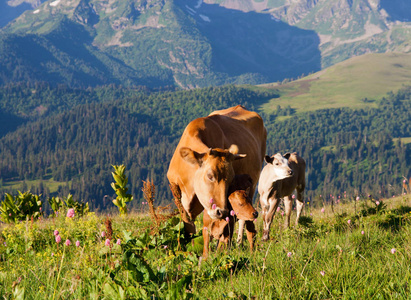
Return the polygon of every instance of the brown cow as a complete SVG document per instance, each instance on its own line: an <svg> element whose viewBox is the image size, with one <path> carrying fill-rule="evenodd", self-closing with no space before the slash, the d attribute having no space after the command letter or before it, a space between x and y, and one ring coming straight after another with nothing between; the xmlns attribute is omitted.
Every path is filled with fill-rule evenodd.
<svg viewBox="0 0 411 300"><path fill-rule="evenodd" d="M209 116L196 119L189 123L184 131L171 160L167 174L170 184L180 192L182 204L191 220L185 220L185 228L187 233L195 233L194 219L205 209L212 219L225 219L228 215L227 192L230 184L236 174L250 174L253 184L249 194L253 196L261 170L266 147L266 131L261 118L257 113L249 111L239 105L224 110L213 112Z"/></svg>
<svg viewBox="0 0 411 300"><path fill-rule="evenodd" d="M297 189L297 202L296 200L297 209L296 226L298 222L303 206L303 201L304 197L303 193L305 188L305 171L306 165L304 159L299 156L295 153L286 153L283 157L279 152L271 157L267 156L265 158L267 164L262 170L259 181L258 190L260 197L260 201L262 208L264 229L262 240L268 240L270 228L275 212L279 204L281 198L284 198L285 212L286 212L285 227L289 227L291 210L292 210L292 201L290 197L294 190Z"/></svg>
<svg viewBox="0 0 411 300"><path fill-rule="evenodd" d="M254 240L256 233L255 227L253 221L258 217L258 213L252 205L252 201L249 194L252 184L251 178L247 175L236 175L232 185L230 186L229 193L229 208L232 212L229 217L223 220L212 220L205 210L203 217L203 233L204 243L203 256L205 259L208 255L210 241L214 238L219 240L217 251L223 244L230 247L234 230L234 225L237 220L247 221L246 226L247 238L250 245L250 251L253 251L254 245Z"/></svg>

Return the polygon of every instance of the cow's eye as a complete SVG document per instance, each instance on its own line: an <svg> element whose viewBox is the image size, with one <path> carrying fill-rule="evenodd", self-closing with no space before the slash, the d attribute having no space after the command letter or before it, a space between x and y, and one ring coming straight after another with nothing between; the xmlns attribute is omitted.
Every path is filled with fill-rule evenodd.
<svg viewBox="0 0 411 300"><path fill-rule="evenodd" d="M213 182L215 179L215 178L212 172L208 172L210 173L207 173L207 178L211 181Z"/></svg>

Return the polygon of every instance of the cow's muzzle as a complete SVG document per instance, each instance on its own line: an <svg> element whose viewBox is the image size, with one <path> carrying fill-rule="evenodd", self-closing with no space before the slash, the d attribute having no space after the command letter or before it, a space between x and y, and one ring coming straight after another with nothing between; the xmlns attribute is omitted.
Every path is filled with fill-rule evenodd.
<svg viewBox="0 0 411 300"><path fill-rule="evenodd" d="M218 219L222 219L226 218L229 214L228 210L217 208L216 211L216 215Z"/></svg>

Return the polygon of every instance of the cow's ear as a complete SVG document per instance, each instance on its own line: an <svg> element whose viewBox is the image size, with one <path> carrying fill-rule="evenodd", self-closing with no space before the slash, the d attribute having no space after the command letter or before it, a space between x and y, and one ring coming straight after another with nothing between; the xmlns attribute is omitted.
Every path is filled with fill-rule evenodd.
<svg viewBox="0 0 411 300"><path fill-rule="evenodd" d="M288 153L288 152L284 155L284 159L285 158L288 160L291 154L292 153Z"/></svg>
<svg viewBox="0 0 411 300"><path fill-rule="evenodd" d="M200 153L196 152L191 149L187 147L184 147L180 148L180 154L183 159L189 163L192 164L201 166L201 165L203 161L204 153Z"/></svg>
<svg viewBox="0 0 411 300"><path fill-rule="evenodd" d="M250 189L252 188L248 187L247 186L246 193L249 198L250 196Z"/></svg>
<svg viewBox="0 0 411 300"><path fill-rule="evenodd" d="M274 158L267 155L265 156L265 160L268 164L272 164L272 163L274 159Z"/></svg>

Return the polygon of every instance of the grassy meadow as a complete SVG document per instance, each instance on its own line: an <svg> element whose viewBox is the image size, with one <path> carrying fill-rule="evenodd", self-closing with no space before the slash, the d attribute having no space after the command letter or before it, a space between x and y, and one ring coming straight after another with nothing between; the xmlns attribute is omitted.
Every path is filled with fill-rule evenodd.
<svg viewBox="0 0 411 300"><path fill-rule="evenodd" d="M261 85L262 88L271 88L278 89L281 95L279 98L275 98L262 105L262 109L267 113L273 112L279 104L283 108L289 105L298 112L313 111L326 108L335 108L348 107L354 109L359 109L375 105L375 101L379 100L391 91L396 92L403 86L411 83L411 54L397 53L386 53L384 54L370 54L352 58L310 75L297 80L285 83L274 83Z"/></svg>
<svg viewBox="0 0 411 300"><path fill-rule="evenodd" d="M271 239L267 242L261 242L262 218L257 219L256 251L250 254L246 241L241 247L234 242L232 249L218 253L213 251L206 261L201 258L202 248L201 232L192 238L185 237L179 215L171 209L165 210L158 208L150 211L151 206L145 203L140 211L130 212L127 216L113 215L100 215L90 212L81 217L76 214L72 216L63 210L51 216L9 224L1 223L0 266L0 294L6 299L410 299L411 288L411 195L403 195L395 198L378 200L367 197L352 202L343 196L332 205L312 208L307 201L299 226L285 230L282 225L284 218L280 212L276 213L271 230ZM202 228L202 221L200 217L196 221L197 228Z"/></svg>

